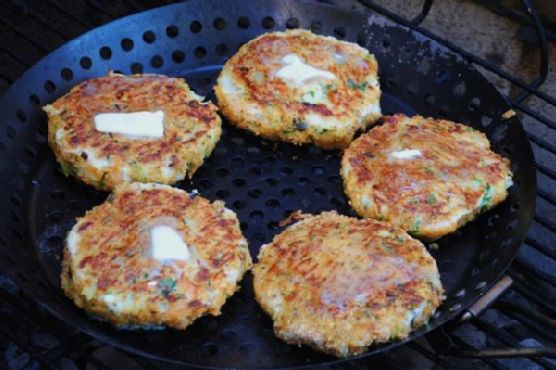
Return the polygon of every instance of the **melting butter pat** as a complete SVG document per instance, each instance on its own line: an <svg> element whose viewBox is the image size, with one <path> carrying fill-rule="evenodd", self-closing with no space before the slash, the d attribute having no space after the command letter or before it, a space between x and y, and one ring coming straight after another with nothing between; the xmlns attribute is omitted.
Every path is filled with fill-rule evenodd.
<svg viewBox="0 0 556 370"><path fill-rule="evenodd" d="M153 227L150 231L150 236L152 252L152 256L159 261L176 260L188 260L190 256L188 248L181 236L174 228L163 225Z"/></svg>
<svg viewBox="0 0 556 370"><path fill-rule="evenodd" d="M390 153L390 157L391 156L397 159L411 159L422 156L422 154L420 150L412 149L407 149L403 150L397 151Z"/></svg>
<svg viewBox="0 0 556 370"><path fill-rule="evenodd" d="M132 139L156 138L162 138L164 134L164 112L160 110L155 112L143 111L127 113L103 113L97 114L94 118L94 126L97 131L116 134L120 134Z"/></svg>
<svg viewBox="0 0 556 370"><path fill-rule="evenodd" d="M286 54L281 60L283 67L282 67L276 71L275 76L289 82L293 82L295 85L299 86L303 85L306 81L317 78L329 79L331 80L336 79L336 76L331 72L317 68L303 62L301 58L295 54Z"/></svg>

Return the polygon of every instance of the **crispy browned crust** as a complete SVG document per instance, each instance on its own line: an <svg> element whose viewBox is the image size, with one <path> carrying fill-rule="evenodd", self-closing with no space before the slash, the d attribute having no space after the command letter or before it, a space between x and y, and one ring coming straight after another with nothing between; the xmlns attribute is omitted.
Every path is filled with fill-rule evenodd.
<svg viewBox="0 0 556 370"><path fill-rule="evenodd" d="M495 206L507 197L507 188L511 183L510 163L507 159L490 150L490 143L484 134L468 126L444 120L414 116L395 115L386 117L383 125L373 128L353 142L345 152L342 161L342 174L345 191L353 208L362 216L386 220L408 231L414 235L429 240L433 240L454 231L477 216L481 212ZM409 149L418 150L423 154L413 159L392 159L392 152Z"/></svg>
<svg viewBox="0 0 556 370"><path fill-rule="evenodd" d="M86 215L78 220L66 242L62 267L62 287L66 294L76 305L117 325L137 325L142 326L165 325L180 329L184 329L197 318L206 314L219 315L221 307L227 298L235 292L243 275L252 266L247 243L240 230L238 220L233 212L224 208L223 202L219 201L212 203L200 196L190 197L184 191L163 185L133 183L119 186L106 202L88 211ZM157 224L169 222L180 233L188 246L191 255L190 260L165 263L152 258L149 245L148 228ZM106 294L129 299L130 305L121 310L116 310L103 298ZM72 232L77 233L80 242L72 254L69 241Z"/></svg>
<svg viewBox="0 0 556 370"><path fill-rule="evenodd" d="M379 102L381 93L380 88L366 83L366 79L371 77L378 81L378 66L375 58L364 49L355 44L313 34L305 30L290 30L285 32L267 33L247 43L226 63L215 87L220 109L232 124L269 139L286 141L298 144L311 143L326 148L345 148L353 139L354 134L359 130L366 128L380 117L380 113L361 114L362 107ZM329 101L325 104L310 104L301 100L301 90L274 76L275 71L281 67L280 60L283 56L293 52L315 67L334 73L338 78L326 88ZM339 122L338 127L322 130L307 123L307 117L310 113L329 119L333 118ZM225 76L231 78L243 91L236 93L227 93L222 80ZM333 60L334 53L340 53L345 56L345 63L339 64ZM260 114L251 114L252 107L256 107Z"/></svg>
<svg viewBox="0 0 556 370"><path fill-rule="evenodd" d="M221 135L221 122L214 104L200 102L198 97L191 91L183 79L151 74L127 76L111 73L107 77L95 78L81 82L52 104L42 108L48 113L48 140L50 145L66 174L75 176L86 183L102 190L110 190L119 183L133 181L146 182L173 183L193 174L211 152ZM93 118L97 113L119 112L152 111L163 110L165 114L165 136L159 140L132 140L123 136L100 132L94 129ZM100 168L88 157L92 152L97 159L111 163L105 167Z"/></svg>
<svg viewBox="0 0 556 370"><path fill-rule="evenodd" d="M386 223L370 219L361 220L339 215L334 212L325 212L319 215L306 218L291 226L276 236L271 243L261 248L258 262L253 268L255 296L262 308L273 318L275 335L292 344L305 344L327 353L342 357L360 354L370 345L407 337L412 330L425 324L440 304L443 292L435 262L420 242L412 238L402 230Z"/></svg>

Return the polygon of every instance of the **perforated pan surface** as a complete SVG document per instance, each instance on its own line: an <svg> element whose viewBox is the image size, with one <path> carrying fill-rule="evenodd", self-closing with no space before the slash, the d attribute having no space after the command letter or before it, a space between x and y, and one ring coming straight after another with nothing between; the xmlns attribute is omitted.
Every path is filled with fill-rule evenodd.
<svg viewBox="0 0 556 370"><path fill-rule="evenodd" d="M486 133L496 151L511 159L515 185L511 188L508 200L456 233L439 241L439 249L431 251L437 260L448 297L427 327L412 333L410 340L453 318L480 296L505 270L522 242L533 211L536 190L534 163L528 140L517 118L505 120L500 117L510 106L481 75L441 46L381 18L339 10L327 5L294 1L268 1L262 2L209 0L173 5L125 18L95 30L67 44L38 63L13 85L0 102L0 207L0 244L3 257L12 265L15 278L27 294L55 315L97 338L130 351L171 361L205 367L241 367L266 368L306 366L341 361L305 348L290 346L273 337L271 321L254 302L250 275L242 283L242 290L225 304L222 316L202 318L185 331L124 331L90 318L63 295L59 287L60 261L64 236L76 217L103 201L107 195L63 176L46 142L47 122L39 107L53 101L80 81L116 70L125 73L152 72L184 77L197 92L212 97L212 85L223 63L240 45L264 32L294 27L301 27L358 43L368 48L378 58L383 95L383 112L445 117L468 124ZM223 137L211 157L190 182L177 184L188 190L197 189L209 199L222 199L238 214L253 257L257 256L259 247L280 230L278 222L294 210L314 213L335 208L340 213L352 215L343 193L339 172L340 153L309 146L298 147L263 140L225 124ZM371 348L366 356L399 343Z"/></svg>

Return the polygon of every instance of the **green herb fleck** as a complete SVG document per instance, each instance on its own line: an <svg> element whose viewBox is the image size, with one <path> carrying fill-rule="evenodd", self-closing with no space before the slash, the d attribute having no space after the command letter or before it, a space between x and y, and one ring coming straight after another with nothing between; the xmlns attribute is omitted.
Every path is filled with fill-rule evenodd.
<svg viewBox="0 0 556 370"><path fill-rule="evenodd" d="M220 263L224 255L225 254L221 251L220 251L216 253L213 259L216 263Z"/></svg>
<svg viewBox="0 0 556 370"><path fill-rule="evenodd" d="M67 177L71 175L71 176L75 176L77 173L77 169L73 165L66 163L62 163L61 165L62 173Z"/></svg>
<svg viewBox="0 0 556 370"><path fill-rule="evenodd" d="M425 201L427 204L433 206L437 204L437 199L435 195L436 194L431 193L426 196Z"/></svg>
<svg viewBox="0 0 556 370"><path fill-rule="evenodd" d="M380 221L384 221L385 220L385 216L382 214L380 214L377 219Z"/></svg>
<svg viewBox="0 0 556 370"><path fill-rule="evenodd" d="M412 198L409 202L409 204L413 205L418 204L420 203L420 199L415 197L416 198Z"/></svg>
<svg viewBox="0 0 556 370"><path fill-rule="evenodd" d="M348 86L350 89L354 89L362 91L365 91L367 86L367 82L365 81L359 84L355 82L351 79L348 79Z"/></svg>
<svg viewBox="0 0 556 370"><path fill-rule="evenodd" d="M412 226L411 232L415 234L419 234L420 230L420 226L422 222L422 220L421 219L417 219L414 223L413 228Z"/></svg>
<svg viewBox="0 0 556 370"><path fill-rule="evenodd" d="M100 189L104 189L106 187L106 183L105 180L108 173L106 172L104 172L101 177L99 181L98 186Z"/></svg>
<svg viewBox="0 0 556 370"><path fill-rule="evenodd" d="M385 243L382 243L382 248L385 252L389 254L393 254L394 252L393 248L389 245Z"/></svg>
<svg viewBox="0 0 556 370"><path fill-rule="evenodd" d="M294 125L287 128L283 130L282 131L283 134L287 135L297 131L297 129L295 125L294 123Z"/></svg>
<svg viewBox="0 0 556 370"><path fill-rule="evenodd" d="M397 323L392 332L392 338L398 338L402 336L406 329L404 325L405 324Z"/></svg>
<svg viewBox="0 0 556 370"><path fill-rule="evenodd" d="M304 93L301 97L302 102L310 104L315 104L322 100L323 94L319 91L313 90L309 90Z"/></svg>
<svg viewBox="0 0 556 370"><path fill-rule="evenodd" d="M364 310L363 313L366 317L371 318L375 317L374 316L373 312L371 310L367 309L368 310Z"/></svg>
<svg viewBox="0 0 556 370"><path fill-rule="evenodd" d="M164 278L159 281L159 285L161 294L162 295L166 298L175 290L176 283L175 279L171 278Z"/></svg>
<svg viewBox="0 0 556 370"><path fill-rule="evenodd" d="M132 166L132 171L134 174L135 180L141 182L145 181L146 175L145 171L143 167L137 164Z"/></svg>
<svg viewBox="0 0 556 370"><path fill-rule="evenodd" d="M484 211L490 204L492 200L492 188L489 183L488 185L487 183L483 197L481 201L480 206L481 211Z"/></svg>
<svg viewBox="0 0 556 370"><path fill-rule="evenodd" d="M330 130L326 128L319 128L318 130L318 134L322 135L323 134L324 134Z"/></svg>
<svg viewBox="0 0 556 370"><path fill-rule="evenodd" d="M484 183L483 182L480 178L476 177L473 178L473 183L478 184L476 185L480 186Z"/></svg>
<svg viewBox="0 0 556 370"><path fill-rule="evenodd" d="M334 89L335 91L335 85L331 84L326 84L324 87L324 92L327 96L328 95L330 91Z"/></svg>
<svg viewBox="0 0 556 370"><path fill-rule="evenodd" d="M346 223L340 223L337 228L341 230L347 230L348 226L348 224Z"/></svg>
<svg viewBox="0 0 556 370"><path fill-rule="evenodd" d="M434 173L433 169L429 166L425 166L424 169L425 173L428 174L434 174Z"/></svg>

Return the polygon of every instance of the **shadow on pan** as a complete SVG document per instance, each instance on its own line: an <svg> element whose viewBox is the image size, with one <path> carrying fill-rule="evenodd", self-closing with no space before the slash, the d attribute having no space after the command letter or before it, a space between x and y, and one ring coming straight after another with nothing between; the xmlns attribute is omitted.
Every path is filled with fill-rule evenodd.
<svg viewBox="0 0 556 370"><path fill-rule="evenodd" d="M92 336L128 351L168 361L202 367L245 367L268 368L296 367L344 362L311 350L287 345L273 336L271 322L254 301L250 274L242 283L242 289L225 304L222 316L202 318L184 332L172 330L132 332L114 329L111 325L91 319L64 297L58 285L63 238L76 217L103 201L106 195L63 176L46 142L47 123L39 107L54 100L80 81L115 70L126 74L145 72L185 77L193 89L212 98L212 86L222 65L242 44L264 32L299 27L358 43L373 52L379 61L384 112L443 117L468 124L486 133L494 150L511 159L515 185L510 190L509 199L459 231L438 241L439 249L431 252L436 258L448 297L427 326L414 332L407 340L411 340L457 316L493 284L508 266L523 240L534 209L536 190L534 163L530 145L517 118L505 120L500 116L511 107L479 73L438 44L379 17L338 10L328 5L293 1L266 1L254 7L250 1L221 2L211 0L172 5L127 17L92 31L58 49L29 70L11 88L0 101L0 173L2 177L0 203L5 211L0 216L0 251L13 269L19 284L26 293L53 314ZM259 247L279 231L278 222L294 210L314 213L332 209L344 214L353 215L344 196L339 171L340 153L311 146L296 146L262 140L225 124L223 137L214 152L191 181L177 184L187 190L197 189L209 199L223 199L238 215L253 256L257 256ZM397 342L372 348L364 357L402 343Z"/></svg>

